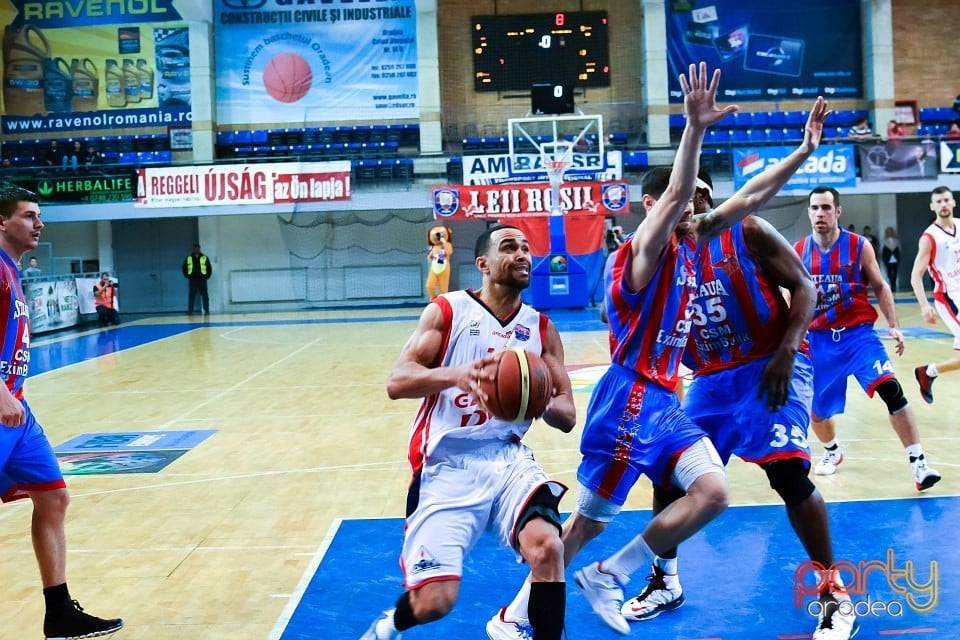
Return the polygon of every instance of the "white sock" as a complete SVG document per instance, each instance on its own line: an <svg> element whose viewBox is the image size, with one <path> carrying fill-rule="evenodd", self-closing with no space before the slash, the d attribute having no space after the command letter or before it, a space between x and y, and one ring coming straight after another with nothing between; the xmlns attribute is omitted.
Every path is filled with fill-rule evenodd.
<svg viewBox="0 0 960 640"><path fill-rule="evenodd" d="M375 630L378 637L392 637L392 635L397 633L394 623L394 615L395 611L391 610L388 615L385 616L380 620L378 622Z"/></svg>
<svg viewBox="0 0 960 640"><path fill-rule="evenodd" d="M529 602L531 587L529 580L525 580L511 603L506 607L505 618L509 620L528 620L529 616Z"/></svg>
<svg viewBox="0 0 960 640"><path fill-rule="evenodd" d="M614 574L622 584L628 583L631 575L638 570L653 563L656 557L641 534L637 536L608 558L601 563L604 571Z"/></svg>
<svg viewBox="0 0 960 640"><path fill-rule="evenodd" d="M839 444L836 438L835 438L827 442L823 443L823 445L825 449L831 449L835 447L839 446Z"/></svg>
<svg viewBox="0 0 960 640"><path fill-rule="evenodd" d="M658 556L655 559L654 564L663 571L666 575L676 575L678 572L678 558L665 558Z"/></svg>
<svg viewBox="0 0 960 640"><path fill-rule="evenodd" d="M927 366L926 371L927 377L934 378L938 376L938 370L936 364L931 364Z"/></svg>
<svg viewBox="0 0 960 640"><path fill-rule="evenodd" d="M910 459L919 459L923 454L923 449L921 444L917 443L917 444L910 445L905 448L907 454Z"/></svg>

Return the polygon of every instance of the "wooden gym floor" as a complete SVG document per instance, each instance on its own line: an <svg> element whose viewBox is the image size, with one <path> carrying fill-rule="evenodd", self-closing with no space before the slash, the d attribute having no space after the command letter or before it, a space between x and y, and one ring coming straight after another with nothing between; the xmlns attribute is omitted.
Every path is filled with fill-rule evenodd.
<svg viewBox="0 0 960 640"><path fill-rule="evenodd" d="M212 430L216 432L157 473L67 475L72 497L67 526L69 586L87 611L103 617L123 616L128 626L115 637L127 640L263 640L280 636L334 524L343 519L402 516L409 471L405 456L406 436L418 402L387 400L384 379L415 324L419 309L349 311L164 318L126 323L117 329L34 337L32 372L25 394L55 447L82 434L98 433ZM847 412L836 421L847 457L837 476L814 479L828 502L917 497L906 460L879 398L869 400L851 380ZM937 381L934 406L922 403L912 373L913 366L949 357L952 341L942 327L920 328L917 306L904 299L897 307L908 334L907 353L894 364L919 422L928 458L945 479L928 493L935 498L960 494L960 458L957 454L960 374ZM43 603L29 535L29 500L0 506L0 542L3 546L0 639L41 638ZM593 382L608 359L606 335L593 310L550 313L560 328L576 391L581 425ZM536 423L526 438L549 473L574 488L579 432L563 434ZM729 469L733 505L779 505L760 471L734 459ZM390 605L397 592L377 592L366 603L356 624L365 629L371 610ZM649 505L649 487L644 480L627 506L642 510ZM506 602L516 585L509 584L494 599ZM463 637L484 637L480 626ZM569 510L574 499L571 491L562 507ZM813 454L818 457L823 449L814 441Z"/></svg>

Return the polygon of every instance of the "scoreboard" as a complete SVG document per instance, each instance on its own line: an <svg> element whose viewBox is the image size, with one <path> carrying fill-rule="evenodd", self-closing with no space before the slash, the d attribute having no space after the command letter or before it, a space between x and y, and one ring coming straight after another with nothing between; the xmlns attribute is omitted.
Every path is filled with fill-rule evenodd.
<svg viewBox="0 0 960 640"><path fill-rule="evenodd" d="M472 36L474 71L474 86L476 91L529 91L532 84L544 83L577 87L605 87L610 85L608 20L606 11L513 15L472 16Z"/></svg>

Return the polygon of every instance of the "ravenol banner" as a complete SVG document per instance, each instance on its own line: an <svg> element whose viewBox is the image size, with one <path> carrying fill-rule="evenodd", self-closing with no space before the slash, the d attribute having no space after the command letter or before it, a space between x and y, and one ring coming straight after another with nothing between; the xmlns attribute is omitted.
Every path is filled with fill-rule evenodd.
<svg viewBox="0 0 960 640"><path fill-rule="evenodd" d="M807 159L782 189L810 189L816 186L828 186L836 188L856 187L856 177L853 145L840 144L836 145L821 145L816 152ZM774 146L770 147L749 147L733 149L733 176L735 189L739 189L751 178L763 171L767 166L777 164L793 152L795 147Z"/></svg>
<svg viewBox="0 0 960 640"><path fill-rule="evenodd" d="M187 27L172 0L0 0L0 21L5 27L2 48L2 133L32 135L87 130L154 128L189 124L191 117L190 94L190 66Z"/></svg>
<svg viewBox="0 0 960 640"><path fill-rule="evenodd" d="M217 122L224 124L298 124L343 120L378 120L419 117L415 0L378 0L358 4L350 0L327 0L322 3L301 4L283 0L215 0Z"/></svg>

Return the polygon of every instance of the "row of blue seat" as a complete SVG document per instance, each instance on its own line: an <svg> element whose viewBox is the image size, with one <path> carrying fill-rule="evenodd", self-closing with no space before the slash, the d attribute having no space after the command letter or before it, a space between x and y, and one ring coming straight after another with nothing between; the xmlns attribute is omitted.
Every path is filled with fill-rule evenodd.
<svg viewBox="0 0 960 640"><path fill-rule="evenodd" d="M172 160L172 152L168 150L159 150L155 151L105 151L100 154L102 164L142 165L151 164L169 164ZM41 164L40 159L34 156L14 156L9 157L12 167L35 167Z"/></svg>
<svg viewBox="0 0 960 640"><path fill-rule="evenodd" d="M397 156L399 147L397 142L386 142L370 143L348 143L273 145L247 145L221 149L218 157L234 157L238 158L249 157L310 156L325 159L336 159L391 158Z"/></svg>
<svg viewBox="0 0 960 640"><path fill-rule="evenodd" d="M72 150L74 141L80 141L84 152L92 145L95 149L101 153L144 151L161 151L170 149L169 138L166 134L143 134L141 135L113 136L94 136L63 138L55 138L40 140L12 140L3 142L2 151L2 156L6 158L38 158L43 157L49 147L52 140L56 140L61 152Z"/></svg>
<svg viewBox="0 0 960 640"><path fill-rule="evenodd" d="M302 144L363 143L394 142L403 146L417 146L419 142L419 124L393 124L391 125L355 125L345 126L244 130L221 130L216 133L216 143L218 147L223 147L268 145L272 146L283 145L293 146Z"/></svg>
<svg viewBox="0 0 960 640"><path fill-rule="evenodd" d="M921 125L948 125L960 118L960 114L951 107L928 107L918 109L918 118Z"/></svg>
<svg viewBox="0 0 960 640"><path fill-rule="evenodd" d="M413 180L414 174L414 167L413 160L409 158L387 160L361 160L353 163L352 168L356 179L360 182L365 182L390 179L408 182Z"/></svg>
<svg viewBox="0 0 960 640"><path fill-rule="evenodd" d="M729 129L767 129L800 128L804 127L809 115L809 111L765 112L749 112L745 111L729 114L714 126ZM838 110L830 115L826 121L827 125L837 127L850 127L860 118L869 116L865 110ZM670 114L668 118L670 130L682 130L685 125L685 116L681 114Z"/></svg>

